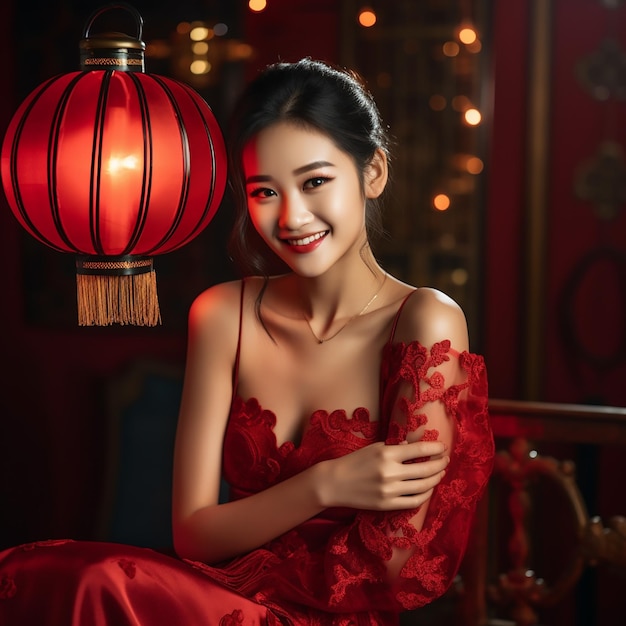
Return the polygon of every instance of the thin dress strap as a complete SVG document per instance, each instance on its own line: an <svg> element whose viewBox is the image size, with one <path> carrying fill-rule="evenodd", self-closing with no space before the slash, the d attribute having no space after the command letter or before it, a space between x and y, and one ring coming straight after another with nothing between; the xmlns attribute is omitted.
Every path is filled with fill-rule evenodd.
<svg viewBox="0 0 626 626"><path fill-rule="evenodd" d="M387 342L386 350L391 346L394 340L396 330L402 310L409 298L418 289L414 289L405 296L400 305L394 317L388 342ZM379 413L381 417L381 421L385 419L385 413L383 410L383 403L385 394L386 384L384 374L385 368L381 366L380 371L379 390L380 388L379 399ZM385 430L388 426L388 422L384 422Z"/></svg>
<svg viewBox="0 0 626 626"><path fill-rule="evenodd" d="M394 339L397 326L399 321L400 315L406 303L412 294L413 295L418 289L414 289L404 298L397 311L394 317L388 344L392 344Z"/></svg>
<svg viewBox="0 0 626 626"><path fill-rule="evenodd" d="M240 357L241 341L242 332L243 312L245 278L243 278L241 282L240 305L239 325L238 334L238 338L232 381L232 389L233 399L236 394L238 383L238 377Z"/></svg>

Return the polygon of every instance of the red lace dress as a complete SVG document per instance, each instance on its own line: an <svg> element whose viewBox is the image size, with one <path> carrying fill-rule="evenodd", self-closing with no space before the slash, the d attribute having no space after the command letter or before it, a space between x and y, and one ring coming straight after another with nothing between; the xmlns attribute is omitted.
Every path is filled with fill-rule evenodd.
<svg viewBox="0 0 626 626"><path fill-rule="evenodd" d="M106 543L63 541L42 542L13 548L0 554L0 625L142 625L229 626L286 624L297 626L387 625L397 623L399 612L426 604L445 592L456 573L465 548L474 508L486 485L493 461L493 443L487 411L487 383L483 360L479 355L452 352L448 341L434 345L430 351L415 342L407 345L389 342L385 348L381 368L381 422L370 422L368 410L359 409L349 416L343 410L315 412L299 446L289 442L277 447L273 429L276 416L253 399L234 398L224 449L224 473L235 499L268 487L317 462L345 454L375 441L403 442L406 432L427 424L427 412L434 404L443 405L456 426L454 448L445 478L434 492L422 529L418 531L409 522L415 511L382 513L335 508L327 510L257 550L216 567L175 559L145 548ZM454 363L459 374L451 385L433 368ZM404 564L397 575L390 575L387 566L393 554L401 554ZM438 433L427 430L425 436L436 438Z"/></svg>

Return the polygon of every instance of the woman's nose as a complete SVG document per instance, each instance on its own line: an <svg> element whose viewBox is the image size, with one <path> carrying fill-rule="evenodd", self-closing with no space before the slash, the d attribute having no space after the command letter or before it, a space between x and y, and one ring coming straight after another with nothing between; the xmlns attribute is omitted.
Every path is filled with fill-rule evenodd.
<svg viewBox="0 0 626 626"><path fill-rule="evenodd" d="M297 230L304 226L312 221L313 217L303 201L296 198L284 198L281 206L281 210L279 218L279 227L289 230Z"/></svg>

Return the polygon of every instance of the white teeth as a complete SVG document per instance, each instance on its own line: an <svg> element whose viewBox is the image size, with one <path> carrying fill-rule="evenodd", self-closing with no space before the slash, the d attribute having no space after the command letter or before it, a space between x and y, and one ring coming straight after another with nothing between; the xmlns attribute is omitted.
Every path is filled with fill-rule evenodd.
<svg viewBox="0 0 626 626"><path fill-rule="evenodd" d="M307 245L321 238L327 234L327 230L301 239L291 239L287 240L290 245L295 246L302 246Z"/></svg>

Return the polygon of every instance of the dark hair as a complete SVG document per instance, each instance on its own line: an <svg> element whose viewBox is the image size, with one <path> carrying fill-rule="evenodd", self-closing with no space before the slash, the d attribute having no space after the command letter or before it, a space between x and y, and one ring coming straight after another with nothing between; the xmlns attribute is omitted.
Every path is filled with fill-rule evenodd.
<svg viewBox="0 0 626 626"><path fill-rule="evenodd" d="M287 121L317 130L328 136L337 147L352 157L363 181L363 176L377 149L382 149L389 156L389 140L381 121L375 102L356 73L332 67L325 63L306 58L294 63L277 63L269 66L246 87L235 108L231 121L229 142L230 158L230 176L236 207L236 213L230 241L230 252L244 275L256 274L266 276L286 271L287 267L266 245L256 231L248 215L242 161L243 148L260 131L278 122ZM365 218L368 242L383 234L381 210L378 201L368 199Z"/></svg>

